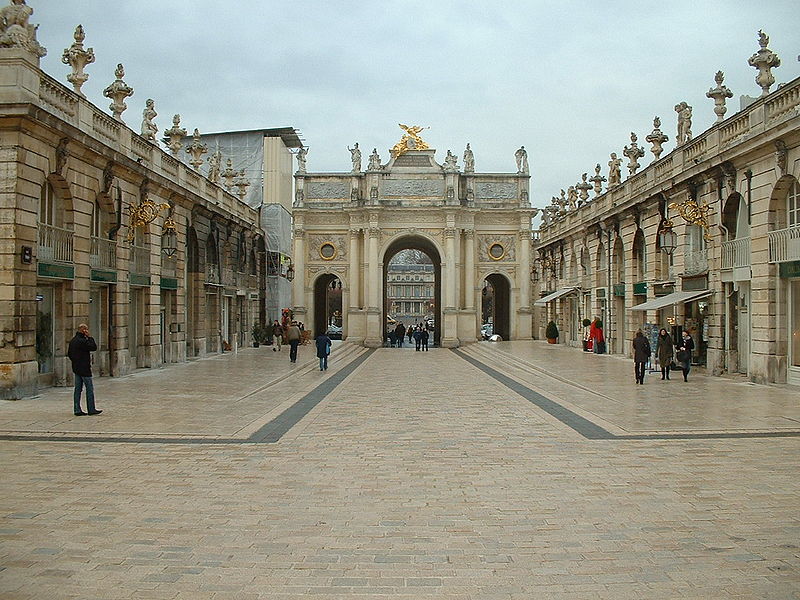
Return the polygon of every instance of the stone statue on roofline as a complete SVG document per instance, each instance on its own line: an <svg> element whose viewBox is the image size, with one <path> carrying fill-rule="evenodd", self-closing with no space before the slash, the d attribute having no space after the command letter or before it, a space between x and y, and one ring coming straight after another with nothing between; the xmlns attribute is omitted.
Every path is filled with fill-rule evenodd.
<svg viewBox="0 0 800 600"><path fill-rule="evenodd" d="M577 203L578 197L577 192L574 186L569 186L567 192L567 203L571 211L577 209Z"/></svg>
<svg viewBox="0 0 800 600"><path fill-rule="evenodd" d="M659 117L655 115L653 122L653 130L645 139L647 142L652 144L651 151L657 160L659 159L661 154L663 151L663 143L667 142L669 139L660 129L661 122Z"/></svg>
<svg viewBox="0 0 800 600"><path fill-rule="evenodd" d="M692 107L688 105L685 101L683 101L673 107L678 116L677 133L676 142L678 146L691 141L692 137L691 124L692 126Z"/></svg>
<svg viewBox="0 0 800 600"><path fill-rule="evenodd" d="M381 168L380 156L377 152L377 148L373 148L373 150L369 158L368 166L368 170L380 170Z"/></svg>
<svg viewBox="0 0 800 600"><path fill-rule="evenodd" d="M352 172L361 172L361 167L362 155L357 141L353 148L347 147L351 154L352 168Z"/></svg>
<svg viewBox="0 0 800 600"><path fill-rule="evenodd" d="M464 168L464 173L470 172L474 172L475 168L475 164L474 155L469 143L467 143L463 156Z"/></svg>
<svg viewBox="0 0 800 600"><path fill-rule="evenodd" d="M622 160L617 157L617 154L612 152L610 156L611 159L608 163L609 168L608 185L609 189L619 186L621 183L621 166Z"/></svg>
<svg viewBox="0 0 800 600"><path fill-rule="evenodd" d="M70 65L72 72L65 77L73 86L75 92L82 96L86 97L81 90L81 86L88 80L89 75L84 72L84 66L95 62L95 57L93 48L85 49L83 45L85 38L85 33L82 25L78 25L74 32L74 42L69 48L64 50L62 57L62 63Z"/></svg>
<svg viewBox="0 0 800 600"><path fill-rule="evenodd" d="M309 149L306 147L300 147L297 152L296 156L298 165L297 172L302 173L306 173L306 157Z"/></svg>
<svg viewBox="0 0 800 600"><path fill-rule="evenodd" d="M444 168L443 166L445 172L458 172L457 158L448 148L444 163Z"/></svg>
<svg viewBox="0 0 800 600"><path fill-rule="evenodd" d="M515 157L517 168L517 172L521 174L529 174L529 169L527 152L522 145L515 153Z"/></svg>
<svg viewBox="0 0 800 600"><path fill-rule="evenodd" d="M733 97L733 93L728 87L723 85L724 78L724 74L721 70L716 73L715 77L716 87L710 89L706 94L707 97L713 99L715 103L714 111L717 116L717 122L724 120L724 116L727 111L726 103L726 99Z"/></svg>
<svg viewBox="0 0 800 600"><path fill-rule="evenodd" d="M146 108L143 111L143 119L141 127L141 136L146 140L152 143L156 143L156 137L158 132L158 128L154 122L157 113L154 108L154 100L150 99L146 99Z"/></svg>
<svg viewBox="0 0 800 600"><path fill-rule="evenodd" d="M24 0L11 0L11 4L0 9L0 47L18 47L26 49L40 58L47 54L47 50L38 43L36 36L38 26L29 24L29 19L33 13L33 9L27 6Z"/></svg>
<svg viewBox="0 0 800 600"><path fill-rule="evenodd" d="M631 142L630 146L625 146L622 154L629 159L628 167L630 176L634 175L640 166L638 159L644 157L645 151L643 148L639 147L637 141L639 137L632 131L630 136Z"/></svg>
<svg viewBox="0 0 800 600"><path fill-rule="evenodd" d="M755 81L762 89L762 96L768 95L770 86L776 81L771 72L772 68L779 67L781 63L778 55L773 52L767 47L769 43L769 37L763 31L759 30L759 41L760 49L752 56L748 60L748 64L759 71Z"/></svg>
<svg viewBox="0 0 800 600"><path fill-rule="evenodd" d="M595 175L587 180L593 183L594 188L594 192L596 196L600 195L602 188L602 183L606 182L606 178L600 174L601 168L599 162L595 167Z"/></svg>
<svg viewBox="0 0 800 600"><path fill-rule="evenodd" d="M209 164L208 178L212 183L219 184L220 180L222 157L221 153L218 148L207 160Z"/></svg>

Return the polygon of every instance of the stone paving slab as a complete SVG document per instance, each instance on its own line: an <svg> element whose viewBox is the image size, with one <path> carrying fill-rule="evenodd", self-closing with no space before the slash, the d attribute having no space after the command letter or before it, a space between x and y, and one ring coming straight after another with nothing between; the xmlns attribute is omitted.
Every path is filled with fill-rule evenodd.
<svg viewBox="0 0 800 600"><path fill-rule="evenodd" d="M157 444L0 441L4 483L0 489L0 598L434 598L461 599L596 598L800 598L800 489L797 438L698 440L588 440L450 351L437 349L425 354L394 349L377 349L275 444ZM244 421L237 413L240 401L227 404L232 421ZM212 380L204 393L215 392Z"/></svg>
<svg viewBox="0 0 800 600"><path fill-rule="evenodd" d="M800 389L794 386L752 384L740 376L720 377L706 375L704 369L693 368L685 384L679 371L673 372L669 381L661 381L660 371L648 374L643 386L634 383L632 360L615 356L597 355L561 345L535 341L515 341L498 343L480 343L473 347L466 347L477 357L503 365L509 371L519 362L527 368L513 370L522 381L532 384L534 389L596 421L616 426L621 433L800 431Z"/></svg>

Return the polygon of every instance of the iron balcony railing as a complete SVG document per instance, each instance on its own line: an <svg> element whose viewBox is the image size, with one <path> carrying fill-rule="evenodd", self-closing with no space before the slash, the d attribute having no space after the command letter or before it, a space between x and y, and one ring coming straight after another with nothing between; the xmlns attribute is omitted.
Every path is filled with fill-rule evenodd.
<svg viewBox="0 0 800 600"><path fill-rule="evenodd" d="M774 263L786 262L800 260L800 225L796 225L785 229L768 232L769 250L769 262Z"/></svg>
<svg viewBox="0 0 800 600"><path fill-rule="evenodd" d="M42 223L38 224L38 260L46 262L69 263L73 263L74 239L74 232L70 230Z"/></svg>
<svg viewBox="0 0 800 600"><path fill-rule="evenodd" d="M90 266L95 269L116 269L117 248L116 241L92 236L91 241Z"/></svg>
<svg viewBox="0 0 800 600"><path fill-rule="evenodd" d="M131 245L130 250L130 270L135 273L142 274L150 274L150 252L148 247L146 247Z"/></svg>
<svg viewBox="0 0 800 600"><path fill-rule="evenodd" d="M721 246L722 254L722 269L730 269L750 266L751 262L751 237L742 237L732 240L722 242Z"/></svg>

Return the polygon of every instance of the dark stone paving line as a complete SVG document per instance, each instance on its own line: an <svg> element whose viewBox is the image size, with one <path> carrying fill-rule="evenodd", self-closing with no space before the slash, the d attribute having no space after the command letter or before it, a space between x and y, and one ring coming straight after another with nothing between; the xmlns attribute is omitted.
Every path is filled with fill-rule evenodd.
<svg viewBox="0 0 800 600"><path fill-rule="evenodd" d="M127 443L146 444L221 445L275 443L338 386L360 365L373 353L375 349L371 349L366 352L329 377L274 419L260 428L248 438L207 438L199 437L191 438L169 437L102 436L62 435L30 435L4 434L0 435L0 441L70 442Z"/></svg>
<svg viewBox="0 0 800 600"><path fill-rule="evenodd" d="M587 439L614 439L615 436L603 428L529 388L459 350L453 349L455 353L463 359L484 372L513 391L563 423Z"/></svg>
<svg viewBox="0 0 800 600"><path fill-rule="evenodd" d="M468 356L458 349L453 349L454 353L493 378L572 429L587 439L602 440L682 440L705 439L740 439L757 438L800 437L800 431L761 432L697 433L653 434L641 434L615 435L596 424L551 400L472 357Z"/></svg>
<svg viewBox="0 0 800 600"><path fill-rule="evenodd" d="M370 349L337 372L333 374L289 408L251 435L247 440L252 443L275 443L339 385L375 351Z"/></svg>

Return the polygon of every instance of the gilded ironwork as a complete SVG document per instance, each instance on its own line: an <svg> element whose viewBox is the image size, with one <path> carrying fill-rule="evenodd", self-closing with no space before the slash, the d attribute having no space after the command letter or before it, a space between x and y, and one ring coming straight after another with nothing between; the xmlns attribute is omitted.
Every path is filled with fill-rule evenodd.
<svg viewBox="0 0 800 600"><path fill-rule="evenodd" d="M128 242L133 242L135 238L135 229L145 227L154 220L162 210L168 210L172 207L167 203L163 203L157 204L148 198L139 204L128 204L127 208L129 215L129 223L127 238ZM174 228L174 221L172 225Z"/></svg>
<svg viewBox="0 0 800 600"><path fill-rule="evenodd" d="M406 132L395 146L391 150L391 154L395 159L410 150L421 150L428 149L431 147L418 135L425 129L429 129L419 126L410 126L403 124L398 124L400 128Z"/></svg>
<svg viewBox="0 0 800 600"><path fill-rule="evenodd" d="M708 230L710 229L709 218L711 207L708 203L699 204L695 199L690 199L682 203L671 203L669 207L678 211L679 215L689 224L701 226L704 230L704 238L707 242L713 240Z"/></svg>

